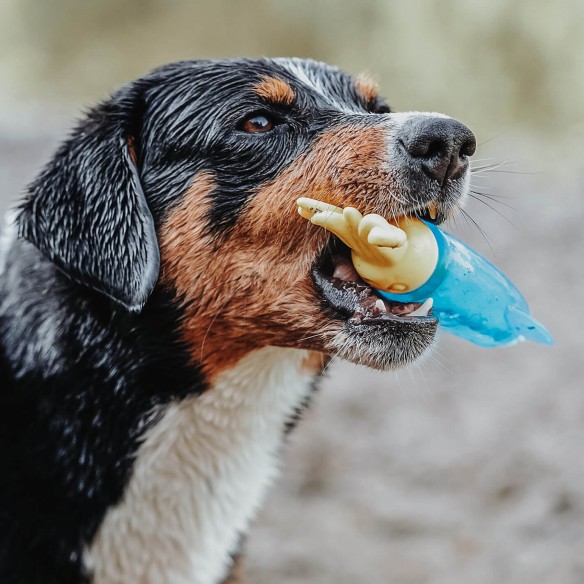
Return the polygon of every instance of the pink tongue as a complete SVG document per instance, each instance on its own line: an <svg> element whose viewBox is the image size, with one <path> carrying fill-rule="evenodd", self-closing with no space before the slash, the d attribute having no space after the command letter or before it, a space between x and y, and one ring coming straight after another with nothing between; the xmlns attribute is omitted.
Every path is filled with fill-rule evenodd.
<svg viewBox="0 0 584 584"><path fill-rule="evenodd" d="M421 306L421 303L413 303L401 304L387 302L373 295L361 300L361 305L369 309L374 311L374 314L379 314L382 312L375 302L383 301L385 306L384 312L390 312L397 316L406 316ZM361 279L350 260L344 256L336 255L332 257L334 264L334 270L333 277L341 280L345 282L360 283L365 284Z"/></svg>
<svg viewBox="0 0 584 584"><path fill-rule="evenodd" d="M356 271L352 263L349 259L342 256L334 256L333 260L335 268L334 270L333 277L340 279L347 282L352 282L359 281L360 277Z"/></svg>
<svg viewBox="0 0 584 584"><path fill-rule="evenodd" d="M417 309L422 303L411 303L407 304L400 305L396 304L391 304L391 312L396 315L401 316L407 315Z"/></svg>

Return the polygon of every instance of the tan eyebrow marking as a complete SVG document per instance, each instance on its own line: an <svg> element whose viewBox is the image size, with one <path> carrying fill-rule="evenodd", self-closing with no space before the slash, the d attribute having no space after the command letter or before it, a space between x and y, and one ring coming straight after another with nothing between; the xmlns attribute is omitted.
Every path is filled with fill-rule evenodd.
<svg viewBox="0 0 584 584"><path fill-rule="evenodd" d="M375 101L378 96L378 87L376 81L370 76L366 73L361 73L355 77L354 85L356 90L367 103L371 103Z"/></svg>
<svg viewBox="0 0 584 584"><path fill-rule="evenodd" d="M272 102L272 103L290 106L296 98L295 92L289 84L283 80L276 77L264 76L259 83L256 84L253 89L257 95Z"/></svg>

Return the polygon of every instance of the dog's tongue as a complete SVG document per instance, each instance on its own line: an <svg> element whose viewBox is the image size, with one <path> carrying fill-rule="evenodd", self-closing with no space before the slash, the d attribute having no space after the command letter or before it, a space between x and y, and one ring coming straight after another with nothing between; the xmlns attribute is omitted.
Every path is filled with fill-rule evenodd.
<svg viewBox="0 0 584 584"><path fill-rule="evenodd" d="M427 316L432 307L432 299L428 299L425 303L406 303L390 302L374 295L362 295L359 300L360 306L368 312L372 311L373 314L391 313L397 316ZM364 286L369 287L361 278L355 269L350 259L345 256L339 255L333 255L334 268L333 277L351 285Z"/></svg>
<svg viewBox="0 0 584 584"><path fill-rule="evenodd" d="M351 262L348 258L338 255L333 256L334 270L333 277L337 278L346 282L357 282L362 280Z"/></svg>

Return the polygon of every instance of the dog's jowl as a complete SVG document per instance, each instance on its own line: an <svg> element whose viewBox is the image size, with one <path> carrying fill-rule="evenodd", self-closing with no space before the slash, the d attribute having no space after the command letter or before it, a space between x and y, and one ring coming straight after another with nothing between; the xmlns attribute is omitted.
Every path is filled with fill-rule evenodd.
<svg viewBox="0 0 584 584"><path fill-rule="evenodd" d="M5 584L215 584L238 581L240 542L274 474L283 437L305 405L331 355L378 369L393 369L413 361L431 348L438 323L431 315L408 316L407 310L380 310L377 294L357 277L346 248L329 232L307 224L296 212L296 200L303 196L393 218L414 213L441 222L462 204L468 189L469 163L476 141L463 124L441 114L393 113L371 81L317 62L292 59L238 60L171 63L124 87L88 113L34 181L23 201L4 223L0 244L0 583Z"/></svg>

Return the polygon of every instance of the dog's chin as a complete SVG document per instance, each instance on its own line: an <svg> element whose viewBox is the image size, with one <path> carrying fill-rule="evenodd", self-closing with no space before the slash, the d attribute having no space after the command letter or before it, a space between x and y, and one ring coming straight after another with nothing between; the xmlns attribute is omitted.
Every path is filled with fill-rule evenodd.
<svg viewBox="0 0 584 584"><path fill-rule="evenodd" d="M399 322L394 326L387 324L379 325L346 323L345 330L336 337L333 344L336 355L348 361L374 369L386 371L397 369L410 364L430 350L433 344L437 328L437 321L431 318L428 322L420 323L409 323L405 326Z"/></svg>
<svg viewBox="0 0 584 584"><path fill-rule="evenodd" d="M438 320L431 316L431 302L417 303L406 303L390 302L382 297L359 277L352 264L349 249L335 237L312 268L312 278L315 291L327 318L341 325L341 330L334 336L327 351L346 360L378 370L392 370L408 364L419 358L432 346L438 326Z"/></svg>

